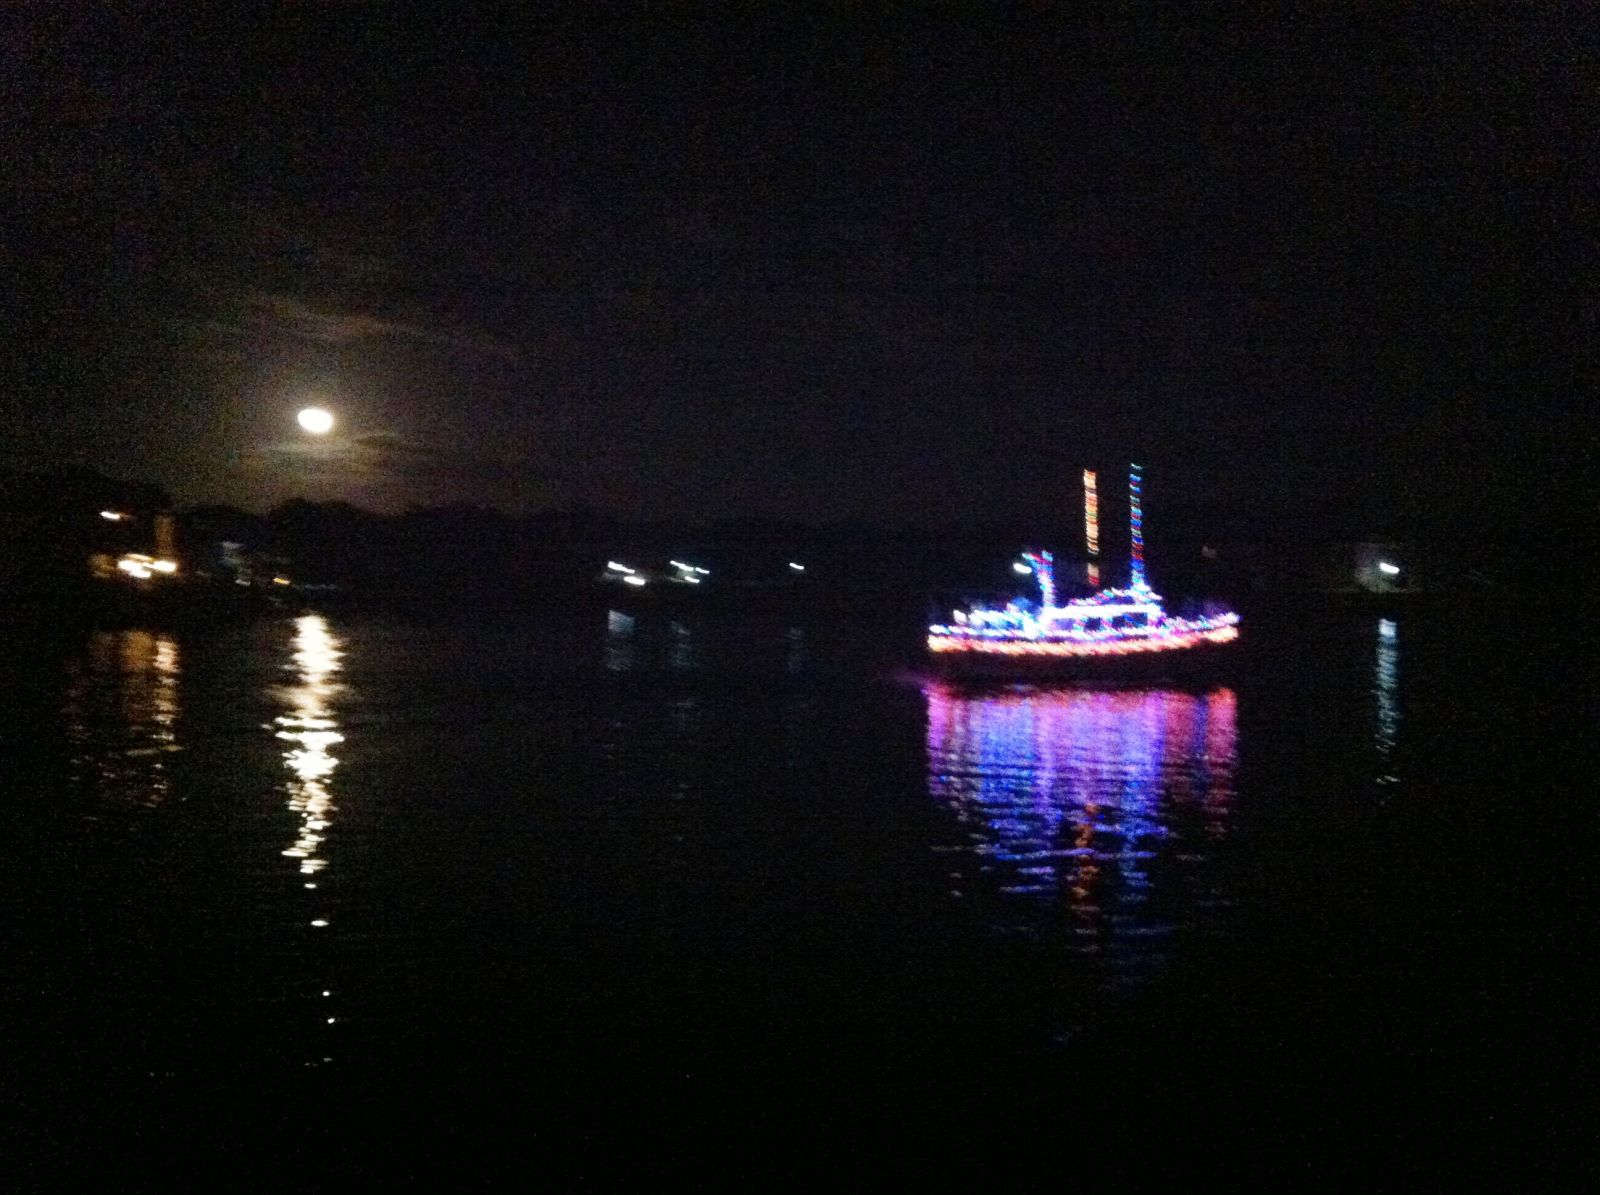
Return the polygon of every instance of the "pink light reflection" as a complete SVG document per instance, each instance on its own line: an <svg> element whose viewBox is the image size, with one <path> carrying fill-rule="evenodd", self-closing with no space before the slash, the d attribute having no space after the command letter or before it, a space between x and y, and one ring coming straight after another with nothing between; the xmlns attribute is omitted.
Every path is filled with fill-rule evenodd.
<svg viewBox="0 0 1600 1195"><path fill-rule="evenodd" d="M926 686L930 793L954 814L951 840L935 848L947 858L952 895L985 900L997 920L1037 930L1043 909L1067 918L1063 929L1092 952L1108 949L1111 937L1159 937L1196 916L1216 892L1205 871L1230 818L1236 761L1236 700L1233 691L1047 689L1024 686L978 692L943 683Z"/></svg>

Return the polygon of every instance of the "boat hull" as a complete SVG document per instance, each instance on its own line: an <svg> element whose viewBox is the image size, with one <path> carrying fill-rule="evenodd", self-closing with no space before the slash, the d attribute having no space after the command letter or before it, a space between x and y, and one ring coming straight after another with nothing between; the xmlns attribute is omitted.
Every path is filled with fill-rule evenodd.
<svg viewBox="0 0 1600 1195"><path fill-rule="evenodd" d="M1018 655L971 651L929 652L929 667L936 675L947 678L991 682L1041 682L1074 681L1111 684L1210 681L1225 677L1237 656L1236 642L1204 642L1174 650L1113 655L1059 656L1051 655Z"/></svg>

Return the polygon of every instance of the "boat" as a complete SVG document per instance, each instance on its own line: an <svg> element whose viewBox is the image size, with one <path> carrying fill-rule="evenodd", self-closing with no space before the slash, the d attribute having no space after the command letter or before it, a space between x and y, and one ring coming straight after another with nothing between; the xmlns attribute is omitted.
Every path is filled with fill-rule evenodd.
<svg viewBox="0 0 1600 1195"><path fill-rule="evenodd" d="M1059 602L1052 553L1027 550L1013 567L1019 573L1032 575L1040 589L1037 602L1016 598L997 610L978 606L954 610L949 621L929 626L927 644L933 666L945 674L991 679L1136 676L1170 678L1209 664L1240 636L1238 613L1220 608L1191 618L1172 615L1146 580L1142 533L1142 471L1136 464L1130 470L1130 566L1127 586L1099 588L1087 595ZM1085 540L1088 551L1087 576L1091 585L1098 585L1098 506L1094 472L1085 470Z"/></svg>

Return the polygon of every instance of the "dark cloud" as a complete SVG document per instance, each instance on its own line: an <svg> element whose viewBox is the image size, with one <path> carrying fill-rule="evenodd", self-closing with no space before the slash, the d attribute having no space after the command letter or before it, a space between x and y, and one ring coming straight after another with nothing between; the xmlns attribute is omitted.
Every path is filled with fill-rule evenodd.
<svg viewBox="0 0 1600 1195"><path fill-rule="evenodd" d="M424 454L423 450L417 446L409 443L395 433L389 432L370 432L355 437L352 442L358 451L397 457L412 457Z"/></svg>

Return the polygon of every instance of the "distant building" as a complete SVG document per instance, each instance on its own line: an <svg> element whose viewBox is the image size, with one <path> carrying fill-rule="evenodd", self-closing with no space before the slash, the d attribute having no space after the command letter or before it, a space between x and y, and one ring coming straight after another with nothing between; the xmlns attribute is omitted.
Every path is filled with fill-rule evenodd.
<svg viewBox="0 0 1600 1195"><path fill-rule="evenodd" d="M171 512L159 512L154 515L152 522L153 556L175 561L179 555L177 544L176 519Z"/></svg>

